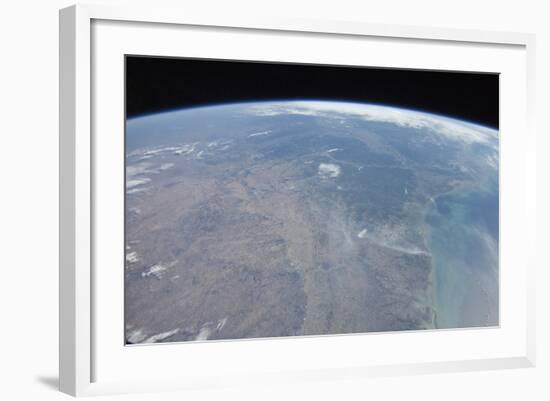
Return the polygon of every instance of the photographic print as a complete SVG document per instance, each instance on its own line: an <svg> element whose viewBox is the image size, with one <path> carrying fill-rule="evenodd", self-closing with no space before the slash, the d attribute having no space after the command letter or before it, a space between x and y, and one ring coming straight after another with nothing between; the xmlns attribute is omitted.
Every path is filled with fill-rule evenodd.
<svg viewBox="0 0 550 401"><path fill-rule="evenodd" d="M126 105L125 138L125 344L136 344L444 329L492 327L499 325L499 74L226 60L125 56Z"/></svg>

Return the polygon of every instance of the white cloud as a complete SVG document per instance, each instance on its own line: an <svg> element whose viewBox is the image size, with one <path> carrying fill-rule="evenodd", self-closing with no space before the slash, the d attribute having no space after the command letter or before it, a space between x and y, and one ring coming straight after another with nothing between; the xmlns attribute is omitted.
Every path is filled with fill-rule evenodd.
<svg viewBox="0 0 550 401"><path fill-rule="evenodd" d="M126 166L126 174L128 179L133 178L138 175L148 173L150 168L151 168L152 164L147 162L142 162L144 163L137 163L131 164Z"/></svg>
<svg viewBox="0 0 550 401"><path fill-rule="evenodd" d="M148 150L143 153L144 156L154 156L162 153L169 152L179 149L176 147L160 147L154 149Z"/></svg>
<svg viewBox="0 0 550 401"><path fill-rule="evenodd" d="M162 164L159 168L159 170L163 171L171 168L174 167L174 163L166 163Z"/></svg>
<svg viewBox="0 0 550 401"><path fill-rule="evenodd" d="M126 188L129 189L142 185L143 185L150 182L151 180L150 178L144 177L145 178L127 180L126 183Z"/></svg>
<svg viewBox="0 0 550 401"><path fill-rule="evenodd" d="M149 189L147 188L142 187L138 188L133 188L126 191L127 194L133 194L147 191Z"/></svg>
<svg viewBox="0 0 550 401"><path fill-rule="evenodd" d="M157 174L174 167L174 163L164 163L155 167L151 162L142 162L140 163L134 163L126 166L126 177L127 179L126 184L127 194L133 194L147 190L148 189L142 186L152 181L148 175Z"/></svg>
<svg viewBox="0 0 550 401"><path fill-rule="evenodd" d="M216 327L216 330L219 331L224 327L227 321L227 317L224 318L218 321L218 323Z"/></svg>
<svg viewBox="0 0 550 401"><path fill-rule="evenodd" d="M498 169L499 161L498 156L495 152L495 154L487 156L486 160L488 165L495 169Z"/></svg>
<svg viewBox="0 0 550 401"><path fill-rule="evenodd" d="M195 148L198 143L194 143L192 144L186 144L179 147L174 150L174 154L179 155L186 155L192 153L195 149Z"/></svg>
<svg viewBox="0 0 550 401"><path fill-rule="evenodd" d="M252 105L250 110L257 115L267 115L271 116L283 114L292 114L341 119L343 115L363 119L368 121L385 122L408 128L427 129L453 140L469 143L488 143L496 140L498 135L497 131L489 128L442 116L399 108L358 103L322 101L289 101L287 102L263 103Z"/></svg>
<svg viewBox="0 0 550 401"><path fill-rule="evenodd" d="M156 264L152 266L151 266L145 271L140 274L143 278L153 276L160 280L168 268L167 267L160 264Z"/></svg>
<svg viewBox="0 0 550 401"><path fill-rule="evenodd" d="M318 174L323 178L335 178L339 176L341 172L341 169L339 165L328 163L321 163L318 168Z"/></svg>
<svg viewBox="0 0 550 401"><path fill-rule="evenodd" d="M269 134L273 131L268 130L266 131L264 131L253 133L247 136L250 136L248 137L264 136Z"/></svg>
<svg viewBox="0 0 550 401"><path fill-rule="evenodd" d="M137 253L138 252L133 251L126 254L126 262L130 264L133 263L135 263L140 260L139 259Z"/></svg>
<svg viewBox="0 0 550 401"><path fill-rule="evenodd" d="M202 329L201 327L199 334L196 336L195 341L203 341L207 340L211 332L211 330L207 327L203 327Z"/></svg>
<svg viewBox="0 0 550 401"><path fill-rule="evenodd" d="M151 336L144 341L146 343L154 343L160 341L161 341L178 333L179 331L179 327L175 329L170 331L164 332Z"/></svg>
<svg viewBox="0 0 550 401"><path fill-rule="evenodd" d="M145 332L144 334L142 330L134 330L128 335L127 340L134 344L136 344L142 342L146 337Z"/></svg>

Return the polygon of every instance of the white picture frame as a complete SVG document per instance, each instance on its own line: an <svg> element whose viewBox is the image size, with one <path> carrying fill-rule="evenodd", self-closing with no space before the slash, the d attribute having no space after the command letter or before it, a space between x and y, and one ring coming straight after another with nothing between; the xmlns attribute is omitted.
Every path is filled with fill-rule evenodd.
<svg viewBox="0 0 550 401"><path fill-rule="evenodd" d="M523 33L493 32L392 25L381 25L344 21L323 21L244 16L236 19L215 15L191 15L182 10L164 10L153 7L137 8L114 8L106 6L79 5L60 10L60 360L59 364L60 390L74 396L86 395L226 386L248 383L270 383L393 375L535 366L534 286L535 200L535 134L532 127L534 106L534 35ZM451 330L434 337L434 333L385 334L282 340L257 340L188 345L164 345L141 347L126 362L116 359L125 352L122 340L118 351L112 353L103 339L117 331L111 324L118 315L105 316L102 302L121 303L115 283L106 288L105 276L94 271L103 256L96 254L97 235L104 225L100 220L103 212L97 209L97 191L103 184L97 178L110 162L110 155L94 137L97 127L105 128L116 137L120 134L120 120L104 118L96 97L106 96L101 86L105 82L122 96L123 88L117 78L103 75L92 83L96 74L126 51L121 46L129 36L138 35L140 29L149 29L150 44L140 43L141 51L150 55L156 39L179 32L184 35L187 26L205 33L212 29L218 35L240 34L253 35L262 33L266 40L282 40L278 35L328 42L333 38L352 41L383 40L388 44L401 41L426 45L426 53L452 46L454 52L484 52L489 48L502 55L493 59L492 63L510 62L503 98L513 91L519 95L511 104L501 97L501 112L505 112L502 131L517 133L508 137L503 154L501 182L508 183L509 195L500 216L510 220L509 226L523 233L510 259L519 273L513 280L517 288L503 293L504 313L518 318L494 330ZM184 379L175 376L136 380L116 374L123 363L130 364L142 357L149 361L173 363L185 353L191 358L210 357L220 352L229 356L242 356L243 365L248 361L245 347L255 353L313 355L322 350L328 350L323 362L315 361L289 369L274 357L270 363L252 370L243 366L233 373L229 365L211 374L199 369ZM497 345L487 352L473 352L460 357L461 347L457 346L456 355L422 360L413 354L398 358L382 353L369 362L359 353L336 360L336 350L376 343L378 348L391 343L396 349L441 341L441 346L467 337L465 345L482 341ZM402 66L402 61L378 58L381 66ZM488 64L483 70L502 72L498 64ZM104 294L101 302L93 296L100 287ZM104 375L100 370L107 365L113 366L112 372ZM474 60L467 60L455 69L466 69ZM241 47L239 52L254 51L253 47ZM428 57L417 66L431 65ZM204 42L204 53L208 54L208 42ZM453 65L432 65L444 69ZM171 52L169 46L159 53ZM123 105L113 107L120 112Z"/></svg>

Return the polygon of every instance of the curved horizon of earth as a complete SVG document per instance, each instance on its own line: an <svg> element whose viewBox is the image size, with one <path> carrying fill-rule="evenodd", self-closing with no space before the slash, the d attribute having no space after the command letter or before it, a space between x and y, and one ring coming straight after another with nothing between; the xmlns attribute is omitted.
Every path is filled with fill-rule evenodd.
<svg viewBox="0 0 550 401"><path fill-rule="evenodd" d="M499 144L497 130L435 114L370 104L311 100L237 103L171 111L126 120L126 249L125 294L126 338L128 344L411 330L497 326L499 321L498 288Z"/></svg>

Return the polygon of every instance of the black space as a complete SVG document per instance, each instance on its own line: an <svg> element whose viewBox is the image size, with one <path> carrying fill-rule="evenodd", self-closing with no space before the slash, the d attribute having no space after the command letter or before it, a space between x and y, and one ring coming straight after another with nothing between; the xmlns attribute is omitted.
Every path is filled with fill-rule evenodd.
<svg viewBox="0 0 550 401"><path fill-rule="evenodd" d="M248 101L278 99L320 99L356 101L390 105L440 114L498 128L499 118L499 79L497 74L451 72L320 65L271 63L198 59L126 56L126 103L127 117L179 108L239 101Z"/></svg>

